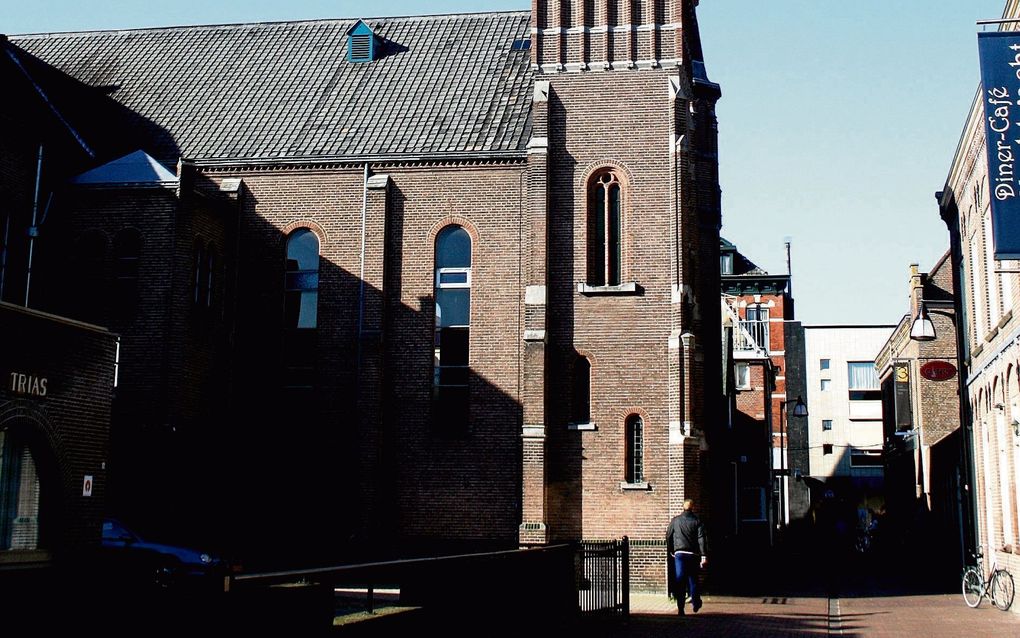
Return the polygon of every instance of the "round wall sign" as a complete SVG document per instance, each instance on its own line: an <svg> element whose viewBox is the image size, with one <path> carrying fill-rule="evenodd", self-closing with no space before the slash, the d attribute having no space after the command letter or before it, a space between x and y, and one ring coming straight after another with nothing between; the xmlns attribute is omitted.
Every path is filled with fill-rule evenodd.
<svg viewBox="0 0 1020 638"><path fill-rule="evenodd" d="M920 371L921 376L929 380L936 381L944 381L953 378L956 374L957 368L951 363L946 361L934 360L927 363L921 366Z"/></svg>

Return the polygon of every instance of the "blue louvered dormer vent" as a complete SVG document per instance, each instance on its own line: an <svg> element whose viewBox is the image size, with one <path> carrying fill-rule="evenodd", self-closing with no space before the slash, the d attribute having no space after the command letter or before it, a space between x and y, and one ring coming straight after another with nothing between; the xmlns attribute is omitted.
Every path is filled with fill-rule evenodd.
<svg viewBox="0 0 1020 638"><path fill-rule="evenodd" d="M348 60L353 63L370 62L376 58L378 47L377 39L371 28L364 21L360 20L348 31Z"/></svg>

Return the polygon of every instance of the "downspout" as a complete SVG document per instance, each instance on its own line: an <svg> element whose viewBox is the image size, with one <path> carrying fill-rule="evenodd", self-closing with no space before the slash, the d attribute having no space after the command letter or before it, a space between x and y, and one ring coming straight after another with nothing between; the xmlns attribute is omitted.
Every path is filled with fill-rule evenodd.
<svg viewBox="0 0 1020 638"><path fill-rule="evenodd" d="M10 221L11 214L8 210L8 213L5 217L5 225L3 239L3 243L0 247L0 301L3 301L3 294L5 278L9 239Z"/></svg>
<svg viewBox="0 0 1020 638"><path fill-rule="evenodd" d="M40 184L41 178L41 171L43 155L43 146L40 142L38 153L37 162L37 172L33 197L32 216L32 221L28 231L29 242L27 264L25 292L23 305L27 308L29 305L30 290L35 238L38 234L37 222Z"/></svg>
<svg viewBox="0 0 1020 638"><path fill-rule="evenodd" d="M365 302L365 269L366 247L367 199L368 192L369 164L365 162L363 172L363 200L361 212L360 268L359 279L359 293L357 356L356 362L357 378L360 382L360 377L362 357L362 345Z"/></svg>

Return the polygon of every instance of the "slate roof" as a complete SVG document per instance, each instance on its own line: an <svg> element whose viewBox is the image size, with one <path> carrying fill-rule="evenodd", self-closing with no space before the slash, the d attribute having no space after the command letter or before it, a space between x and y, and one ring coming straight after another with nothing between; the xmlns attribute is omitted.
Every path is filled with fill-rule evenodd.
<svg viewBox="0 0 1020 638"><path fill-rule="evenodd" d="M347 32L358 20L329 20L10 36L31 70L53 85L69 81L47 67L53 67L82 84L58 107L83 119L80 97L83 90L97 100L115 100L120 120L105 118L106 135L118 135L118 122L134 119L125 129L149 128L139 146L169 166L180 156L198 161L343 159L523 155L529 135L532 86L529 51L512 50L513 40L529 38L529 12L495 13L364 19L383 40L382 57L370 63L347 62Z"/></svg>

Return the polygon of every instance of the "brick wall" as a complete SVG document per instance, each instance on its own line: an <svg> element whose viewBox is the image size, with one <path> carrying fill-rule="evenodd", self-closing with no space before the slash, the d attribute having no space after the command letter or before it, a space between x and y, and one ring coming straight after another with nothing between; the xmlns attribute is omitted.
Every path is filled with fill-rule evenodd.
<svg viewBox="0 0 1020 638"><path fill-rule="evenodd" d="M109 430L114 375L115 335L98 328L6 304L0 304L0 353L0 429L27 442L40 475L41 495L39 529L40 547L59 560L99 544L100 524L108 494ZM46 380L45 394L20 391L18 384L12 385L12 374L25 374ZM92 496L82 495L85 475L93 477ZM18 561L15 552L5 560Z"/></svg>

